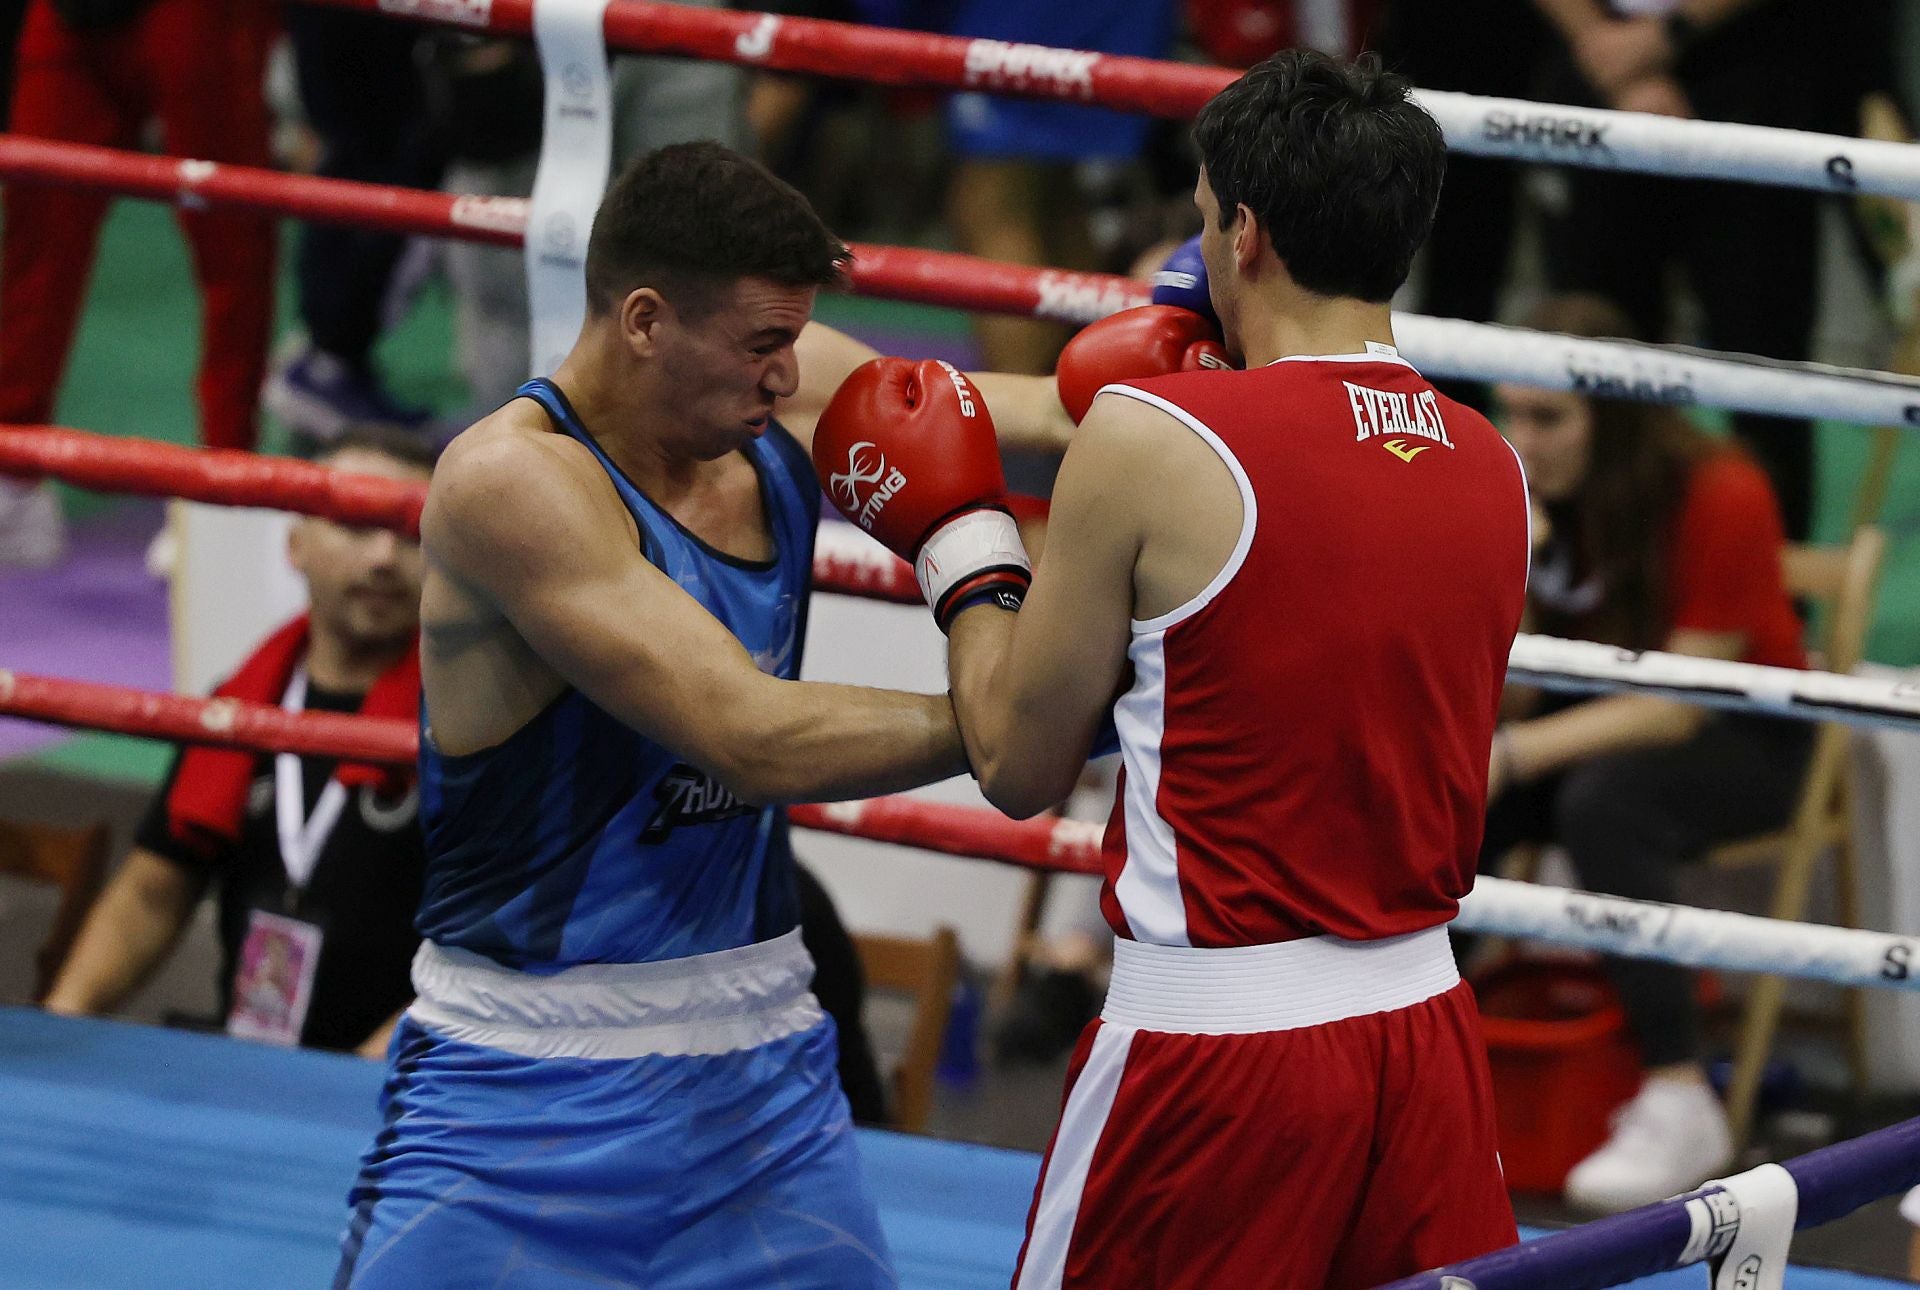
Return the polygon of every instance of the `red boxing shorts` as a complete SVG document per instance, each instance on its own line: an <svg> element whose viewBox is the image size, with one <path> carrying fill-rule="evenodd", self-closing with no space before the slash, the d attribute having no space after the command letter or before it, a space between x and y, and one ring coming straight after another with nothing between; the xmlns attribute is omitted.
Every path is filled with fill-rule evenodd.
<svg viewBox="0 0 1920 1290"><path fill-rule="evenodd" d="M1074 1057L1062 1116L1043 1168L1015 1281L1016 1290L1062 1287L1368 1287L1513 1244L1518 1237L1499 1165L1492 1094L1475 1002L1456 971L1444 928L1379 941L1351 942L1325 938L1223 950L1117 943L1113 984L1102 1017L1084 1033Z"/></svg>

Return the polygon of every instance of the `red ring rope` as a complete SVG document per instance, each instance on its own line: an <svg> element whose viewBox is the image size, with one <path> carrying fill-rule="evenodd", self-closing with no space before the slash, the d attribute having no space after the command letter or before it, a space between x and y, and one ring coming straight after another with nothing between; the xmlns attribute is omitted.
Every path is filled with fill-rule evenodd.
<svg viewBox="0 0 1920 1290"><path fill-rule="evenodd" d="M368 764L411 765L418 755L417 728L411 721L346 714L284 711L276 706L226 699L204 699L0 670L0 714L67 726L266 753L286 752ZM789 807L789 817L797 826L961 856L994 860L1031 869L1099 874L1099 827L1079 822L1053 819L1012 820L992 810L896 796L857 802Z"/></svg>
<svg viewBox="0 0 1920 1290"><path fill-rule="evenodd" d="M289 713L275 706L224 699L211 700L144 691L122 686L0 671L0 713L50 723L168 740L264 752L280 752L375 764L410 764L417 756L417 731L410 721L332 713Z"/></svg>
<svg viewBox="0 0 1920 1290"><path fill-rule="evenodd" d="M269 507L349 524L389 528L416 537L427 490L425 484L335 471L312 463L229 450L190 448L152 440L116 437L57 427L0 425L0 476L51 477L87 489L179 498L222 505ZM867 559L825 550L816 553L813 572L815 590L909 604L920 604L921 597L913 572L905 562L877 550Z"/></svg>
<svg viewBox="0 0 1920 1290"><path fill-rule="evenodd" d="M872 27L850 23L631 0L610 0L603 19L607 47L632 52L666 54L892 85L965 90L1088 103L1179 119L1190 117L1240 73L1231 69ZM533 0L308 0L317 3L528 38L533 32ZM1039 3L1068 3L1072 0L1035 0Z"/></svg>
<svg viewBox="0 0 1920 1290"><path fill-rule="evenodd" d="M312 463L233 450L192 448L140 438L121 438L56 427L0 425L0 474L28 477L48 476L96 491L179 498L230 506L265 507L322 517L349 525L388 528L416 538L427 488L421 483L335 471Z"/></svg>
<svg viewBox="0 0 1920 1290"><path fill-rule="evenodd" d="M352 181L285 174L276 171L0 134L0 181L74 186L193 207L228 207L358 227L511 246L523 245L527 203L523 198L466 196ZM856 294L987 312L1083 323L1150 300L1149 287L1120 276L1033 268L952 253L856 243L847 283Z"/></svg>

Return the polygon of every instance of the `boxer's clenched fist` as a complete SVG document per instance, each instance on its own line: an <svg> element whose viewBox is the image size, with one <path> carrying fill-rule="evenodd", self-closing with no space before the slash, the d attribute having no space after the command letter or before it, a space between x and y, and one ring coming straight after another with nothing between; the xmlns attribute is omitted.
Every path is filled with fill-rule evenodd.
<svg viewBox="0 0 1920 1290"><path fill-rule="evenodd" d="M879 358L853 371L820 416L812 447L816 468L831 500L844 515L914 565L922 592L944 631L964 609L983 603L1017 609L1031 581L1030 565L1006 500L1006 489L992 421L982 397L964 375L945 362Z"/></svg>
<svg viewBox="0 0 1920 1290"><path fill-rule="evenodd" d="M1076 423L1083 419L1099 390L1108 384L1206 368L1232 367L1216 326L1196 312L1175 306L1150 305L1122 311L1089 325L1072 338L1062 352L1055 373L1062 404Z"/></svg>

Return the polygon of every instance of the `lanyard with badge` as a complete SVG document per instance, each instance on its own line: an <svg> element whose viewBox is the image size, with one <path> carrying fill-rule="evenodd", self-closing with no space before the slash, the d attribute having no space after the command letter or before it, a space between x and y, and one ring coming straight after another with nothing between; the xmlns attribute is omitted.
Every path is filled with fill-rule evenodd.
<svg viewBox="0 0 1920 1290"><path fill-rule="evenodd" d="M228 1034L288 1046L297 1045L303 1030L321 950L323 930L316 922L256 907L249 911L248 929L240 951L227 1026ZM305 811L304 769L298 754L280 753L274 763L274 795L277 836L292 908L296 906L347 803L348 791L338 778L330 775L310 814ZM303 666L295 671L280 705L286 712L304 711L309 679Z"/></svg>

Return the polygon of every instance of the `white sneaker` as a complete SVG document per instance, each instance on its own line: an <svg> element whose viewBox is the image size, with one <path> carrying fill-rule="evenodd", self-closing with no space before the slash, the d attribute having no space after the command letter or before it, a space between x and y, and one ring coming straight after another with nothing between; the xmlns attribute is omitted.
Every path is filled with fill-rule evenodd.
<svg viewBox="0 0 1920 1290"><path fill-rule="evenodd" d="M1711 1088L1701 1082L1684 1079L1647 1078L1636 1096L1613 1114L1611 1138L1570 1171L1563 1190L1568 1203L1585 1210L1606 1213L1625 1211L1679 1194L1725 1172L1734 1156L1726 1113Z"/></svg>
<svg viewBox="0 0 1920 1290"><path fill-rule="evenodd" d="M66 546L64 520L58 497L51 482L29 485L0 478L0 568L45 569L58 563L64 555Z"/></svg>

